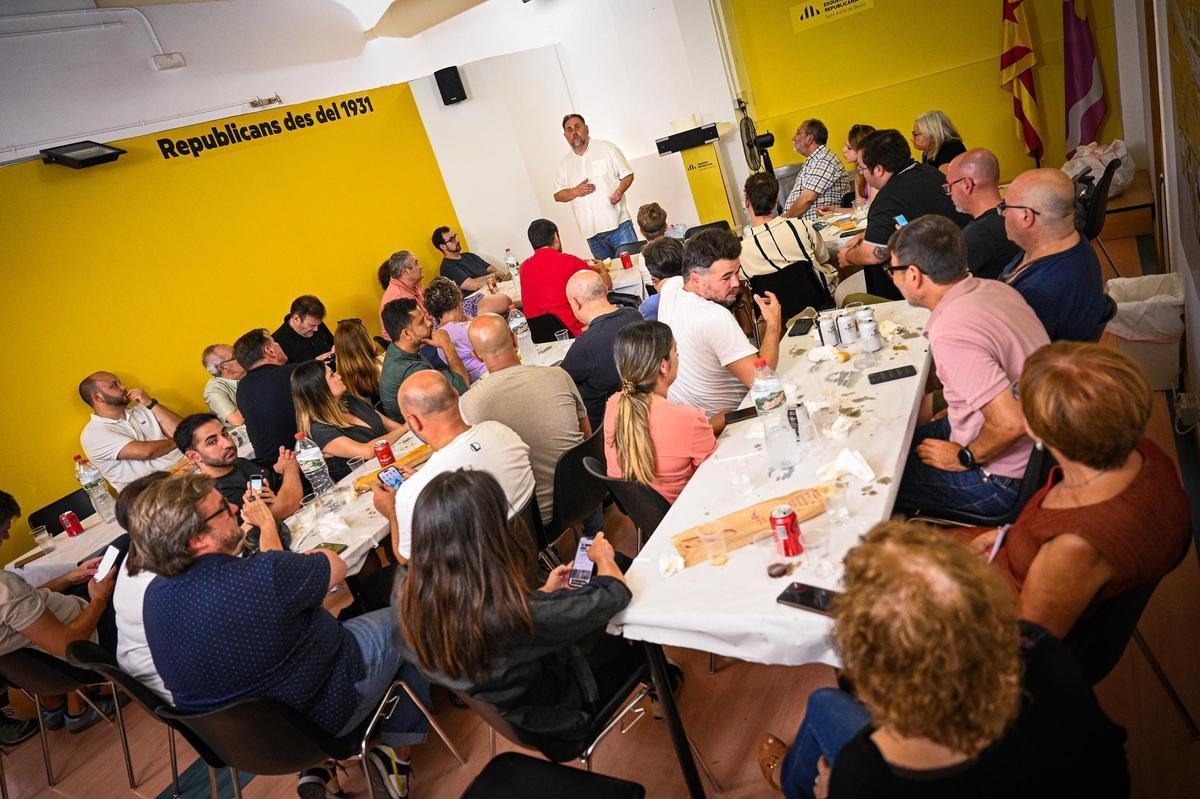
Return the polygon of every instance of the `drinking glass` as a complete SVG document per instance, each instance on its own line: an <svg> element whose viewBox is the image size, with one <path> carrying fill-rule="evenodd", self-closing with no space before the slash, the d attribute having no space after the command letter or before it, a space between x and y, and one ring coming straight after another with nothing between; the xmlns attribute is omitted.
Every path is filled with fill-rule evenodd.
<svg viewBox="0 0 1200 799"><path fill-rule="evenodd" d="M834 567L829 557L829 547L830 535L828 529L819 525L811 525L805 527L803 531L803 542L808 563L816 574L823 578L831 578L835 573Z"/></svg>
<svg viewBox="0 0 1200 799"><path fill-rule="evenodd" d="M555 339L561 342L570 340L571 336L569 330L560 330L555 332Z"/></svg>
<svg viewBox="0 0 1200 799"><path fill-rule="evenodd" d="M748 499L753 495L754 488L750 472L750 465L748 457L740 457L728 461L730 483L739 498Z"/></svg>
<svg viewBox="0 0 1200 799"><path fill-rule="evenodd" d="M775 563L783 562L784 558L780 553L773 531L765 531L756 535L752 541L752 547L759 557L764 569Z"/></svg>
<svg viewBox="0 0 1200 799"><path fill-rule="evenodd" d="M843 478L823 484L821 488L826 502L828 516L831 523L838 526L846 524L850 516L850 511L848 503L848 483Z"/></svg>
<svg viewBox="0 0 1200 799"><path fill-rule="evenodd" d="M356 471L369 459L361 457L347 459L347 465L352 475Z"/></svg>
<svg viewBox="0 0 1200 799"><path fill-rule="evenodd" d="M698 536L700 540L708 561L712 566L717 567L724 566L728 559L728 553L725 532L722 528L714 524L707 524L702 526Z"/></svg>
<svg viewBox="0 0 1200 799"><path fill-rule="evenodd" d="M44 552L50 552L54 550L55 546L52 535L50 534L45 526L39 526L31 530L33 538L38 547Z"/></svg>

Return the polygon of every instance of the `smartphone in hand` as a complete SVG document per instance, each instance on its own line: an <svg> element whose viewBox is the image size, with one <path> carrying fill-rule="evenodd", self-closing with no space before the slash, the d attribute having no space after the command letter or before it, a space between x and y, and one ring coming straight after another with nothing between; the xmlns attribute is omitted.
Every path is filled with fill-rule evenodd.
<svg viewBox="0 0 1200 799"><path fill-rule="evenodd" d="M588 557L588 551L593 541L593 537L581 537L570 574L567 581L569 587L578 588L587 585L590 581L594 573L594 562Z"/></svg>
<svg viewBox="0 0 1200 799"><path fill-rule="evenodd" d="M384 485L393 490L398 490L402 484L404 479L398 467L392 465L380 471L378 478Z"/></svg>
<svg viewBox="0 0 1200 799"><path fill-rule="evenodd" d="M106 549L102 558L92 579L99 583L109 574L121 552L116 547L109 545Z"/></svg>

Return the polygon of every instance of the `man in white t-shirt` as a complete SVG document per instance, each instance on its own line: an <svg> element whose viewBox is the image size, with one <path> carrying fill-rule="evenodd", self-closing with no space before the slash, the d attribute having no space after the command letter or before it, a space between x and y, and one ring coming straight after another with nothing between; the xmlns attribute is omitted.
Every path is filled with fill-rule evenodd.
<svg viewBox="0 0 1200 799"><path fill-rule="evenodd" d="M117 375L107 372L96 372L81 381L78 388L80 398L94 411L81 434L81 444L85 454L105 478L118 492L135 479L155 471L168 470L182 459L171 436L182 418L139 388L127 389Z"/></svg>
<svg viewBox="0 0 1200 799"><path fill-rule="evenodd" d="M554 198L557 202L569 203L578 225L596 259L614 258L618 245L638 241L624 197L634 179L634 174L622 152L612 142L591 139L588 127L582 115L572 113L563 118L563 132L572 151L563 158L557 173Z"/></svg>
<svg viewBox="0 0 1200 799"><path fill-rule="evenodd" d="M499 422L485 421L473 426L467 424L460 415L458 395L443 374L433 370L423 370L415 373L405 380L398 392L399 405L412 432L435 451L418 472L405 471L405 480L394 496L394 516L390 518L393 550L402 564L411 557L413 507L421 491L437 474L462 468L484 469L497 479L508 500L510 517L521 511L533 495L535 484L529 457L529 447L509 428ZM376 490L378 508L386 491L381 487Z"/></svg>
<svg viewBox="0 0 1200 799"><path fill-rule="evenodd" d="M729 309L735 303L740 285L739 277L741 242L731 231L710 229L695 235L685 243L682 270L682 284L663 286L657 320L671 326L679 357L678 377L667 392L669 400L702 408L710 418L719 411L738 408L754 378L755 361L762 357L772 369L777 365L782 326L780 307L773 293L753 297L766 324L759 350L749 342Z"/></svg>

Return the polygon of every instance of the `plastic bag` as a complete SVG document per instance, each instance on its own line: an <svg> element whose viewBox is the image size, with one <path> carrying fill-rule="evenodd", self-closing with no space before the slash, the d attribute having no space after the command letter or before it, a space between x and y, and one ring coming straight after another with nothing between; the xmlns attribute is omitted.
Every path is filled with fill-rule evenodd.
<svg viewBox="0 0 1200 799"><path fill-rule="evenodd" d="M1115 278L1108 281L1106 291L1117 304L1117 313L1107 326L1108 331L1121 338L1134 341L1161 341L1178 339L1183 335L1184 325L1182 317L1184 298L1178 275L1174 273L1127 278Z"/></svg>
<svg viewBox="0 0 1200 799"><path fill-rule="evenodd" d="M1114 174L1109 189L1109 198L1118 195L1131 185L1135 170L1135 164L1122 140L1115 140L1109 144L1101 146L1094 142L1080 146L1076 149L1073 157L1062 166L1062 170L1074 180L1085 174L1090 173L1095 181L1099 182L1108 163L1116 158L1121 158L1121 164Z"/></svg>

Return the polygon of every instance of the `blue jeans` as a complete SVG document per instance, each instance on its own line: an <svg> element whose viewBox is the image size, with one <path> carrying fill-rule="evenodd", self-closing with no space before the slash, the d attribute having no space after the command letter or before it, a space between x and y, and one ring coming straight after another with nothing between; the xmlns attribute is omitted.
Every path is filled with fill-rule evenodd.
<svg viewBox="0 0 1200 799"><path fill-rule="evenodd" d="M599 233L587 239L588 245L594 258L599 259L610 259L616 256L616 247L622 244L631 243L638 240L631 220L625 220L616 229Z"/></svg>
<svg viewBox="0 0 1200 799"><path fill-rule="evenodd" d="M805 716L794 741L782 764L779 776L784 795L789 799L812 799L818 761L822 755L832 765L840 749L870 723L870 717L865 707L851 695L838 689L822 688L812 693L809 698Z"/></svg>
<svg viewBox="0 0 1200 799"><path fill-rule="evenodd" d="M391 685L397 679L404 679L427 707L430 703L429 682L411 665L404 661L401 650L392 643L392 608L383 608L348 620L342 626L356 638L367 672L354 686L360 701L352 717L338 735L348 734L373 714ZM406 695L402 694L390 718L381 720L378 726L383 743L396 748L424 743L428 727L426 718Z"/></svg>
<svg viewBox="0 0 1200 799"><path fill-rule="evenodd" d="M965 511L973 514L991 516L1003 514L1013 508L1022 483L1021 479L987 474L979 468L961 472L946 471L923 463L916 453L918 444L926 438L949 440L951 430L948 416L918 427L915 431L912 447L907 459L897 498L897 507L903 510L919 510L932 514L941 509Z"/></svg>

